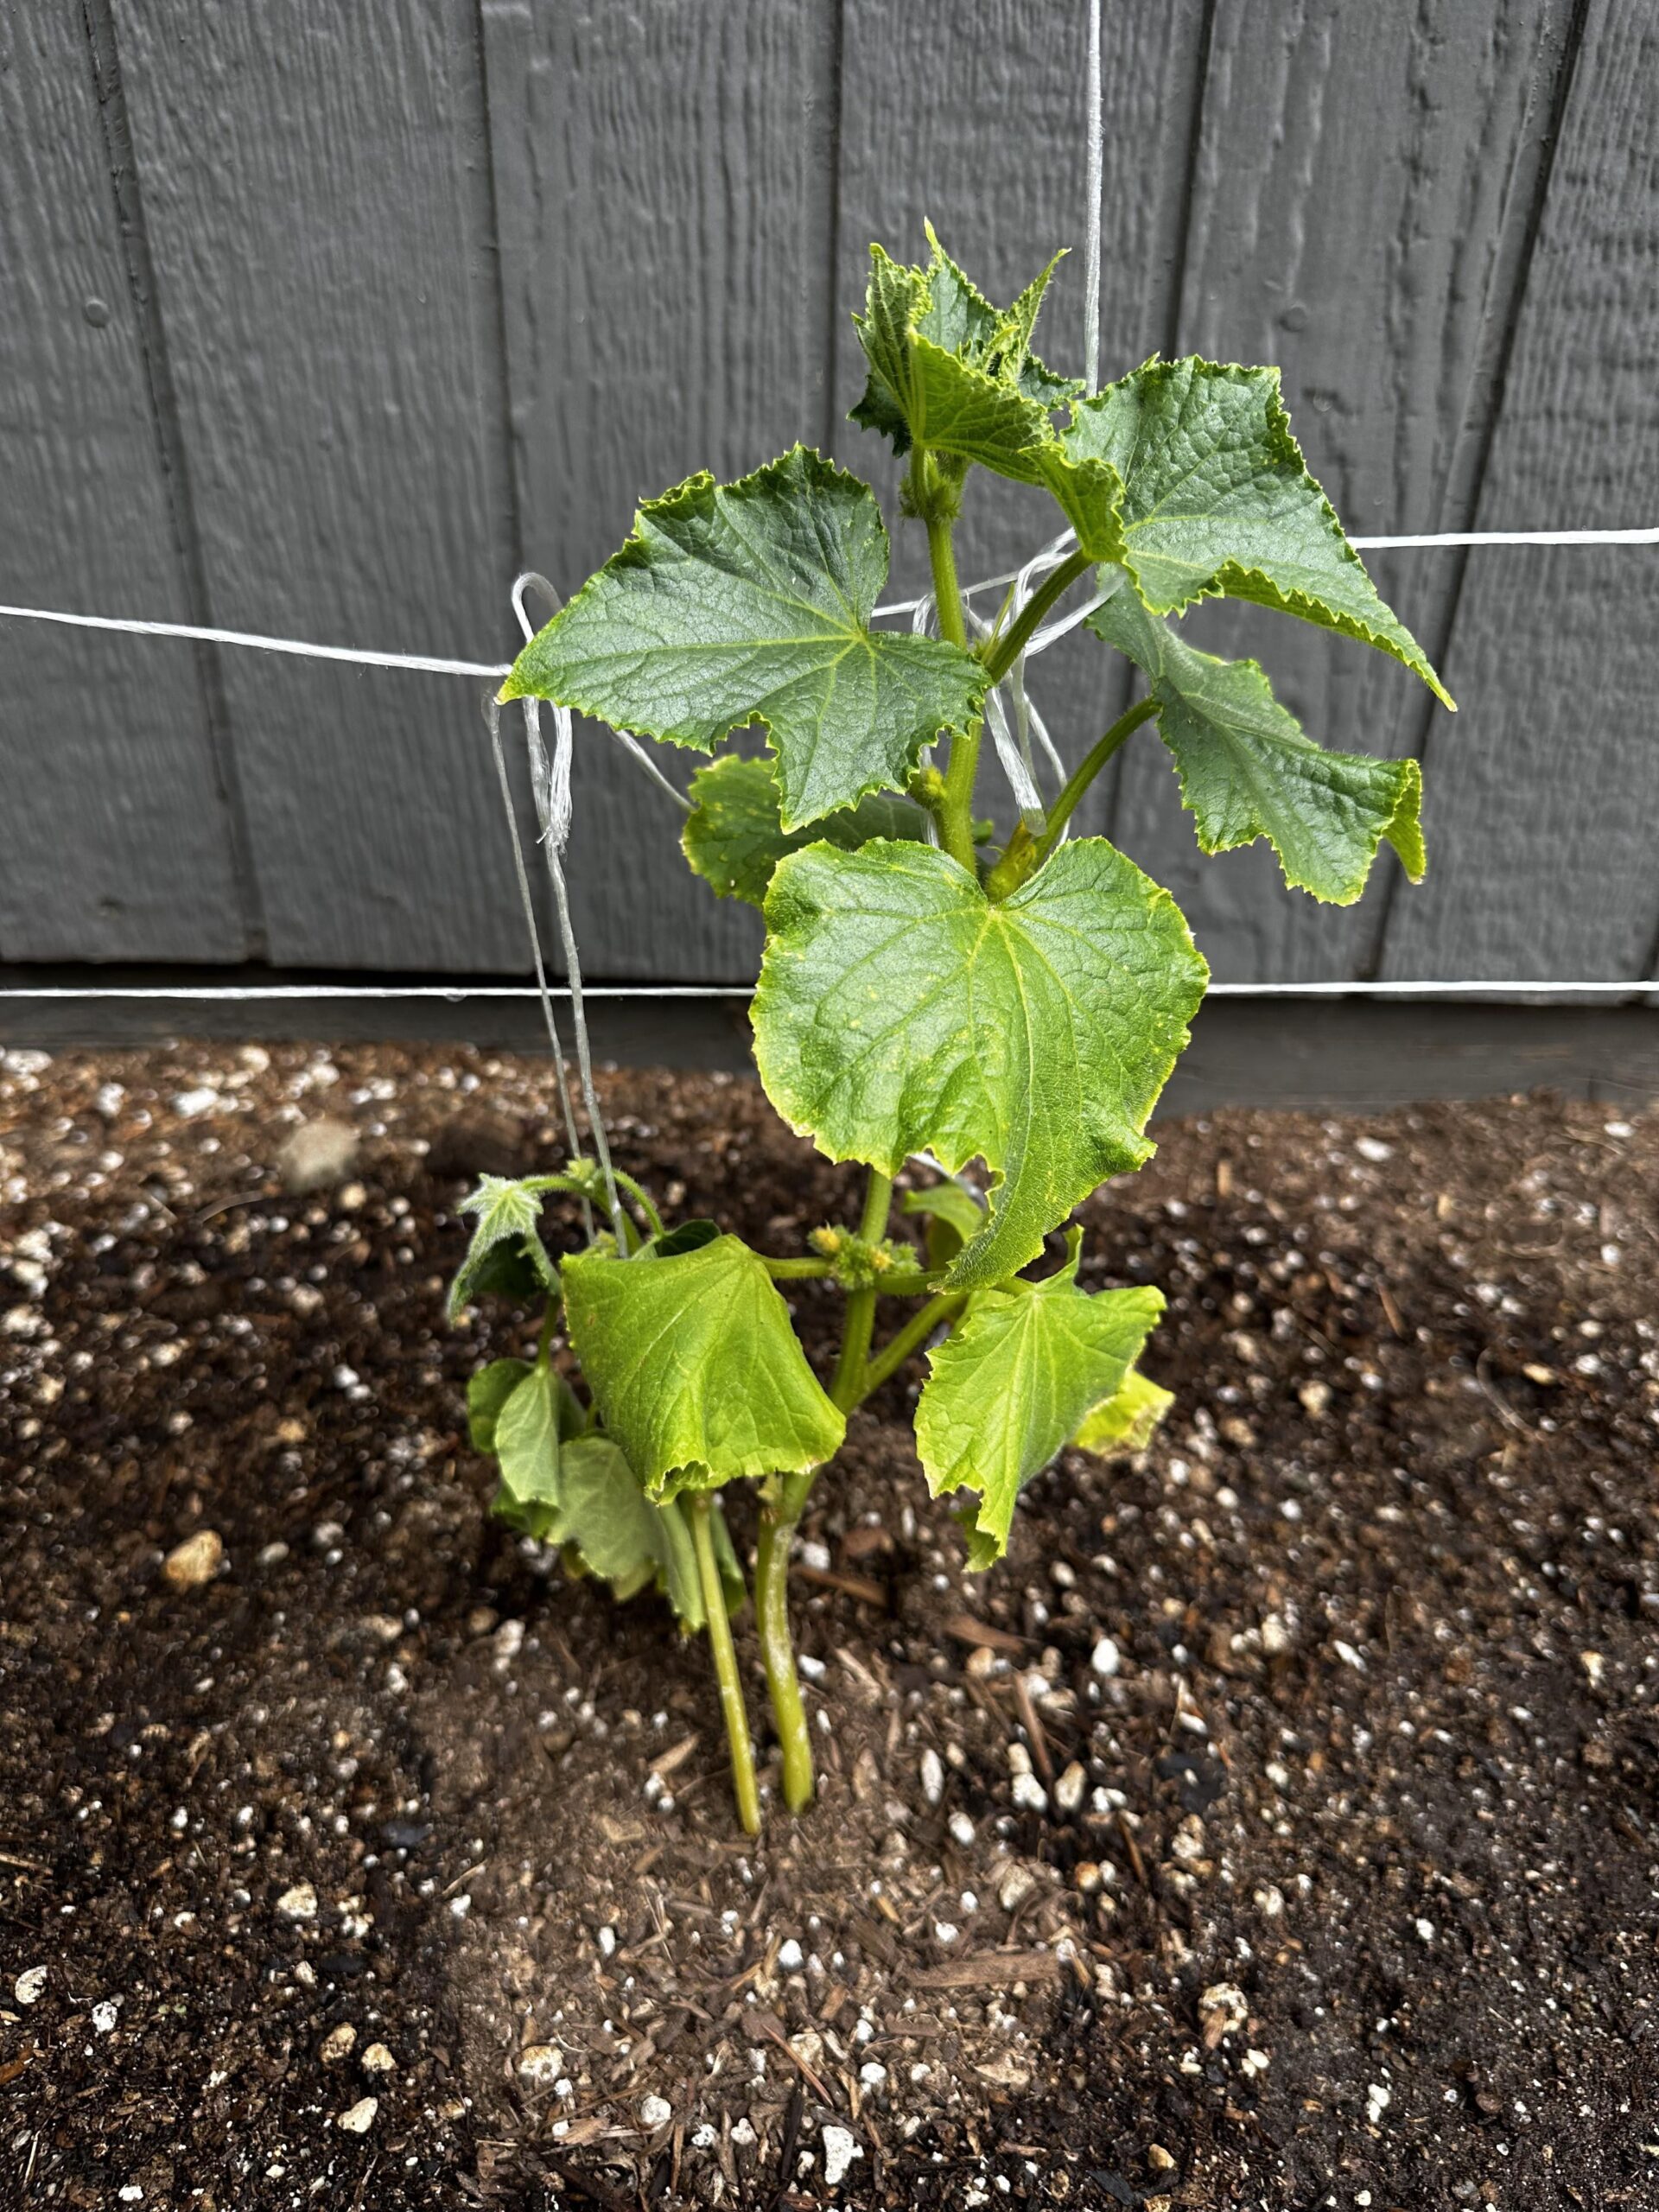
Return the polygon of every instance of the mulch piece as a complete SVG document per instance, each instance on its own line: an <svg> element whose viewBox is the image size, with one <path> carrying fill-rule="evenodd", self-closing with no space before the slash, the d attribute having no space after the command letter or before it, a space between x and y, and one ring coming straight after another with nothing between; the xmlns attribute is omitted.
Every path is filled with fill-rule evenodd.
<svg viewBox="0 0 1659 2212"><path fill-rule="evenodd" d="M1351 1119L1231 1112L1163 1128L1154 1163L1086 1207L1085 1281L1161 1284L1171 1306L1147 1363L1179 1405L1149 1452L1109 1467L1069 1452L1027 1492L1008 1560L971 1578L950 1514L927 1500L906 1426L917 1367L864 1411L813 1501L795 1604L823 1771L820 1804L751 1847L734 1827L712 1678L652 1599L619 1609L488 1519L489 1471L466 1447L461 1390L478 1359L524 1347L535 1317L498 1309L449 1328L442 1293L466 1238L455 1206L478 1166L546 1168L559 1156L545 1066L449 1049L184 1046L0 1063L0 2202L167 2212L460 2206L1311 2208L1595 2208L1658 2203L1659 1792L1659 1116L1533 1097ZM635 1071L604 1079L618 1157L681 1215L710 1214L777 1252L855 1208L855 1182L786 1133L750 1083ZM327 1113L355 1125L361 1149L346 1184L290 1198L272 1166L294 1125ZM796 1313L813 1357L832 1349L833 1295L803 1284Z"/></svg>

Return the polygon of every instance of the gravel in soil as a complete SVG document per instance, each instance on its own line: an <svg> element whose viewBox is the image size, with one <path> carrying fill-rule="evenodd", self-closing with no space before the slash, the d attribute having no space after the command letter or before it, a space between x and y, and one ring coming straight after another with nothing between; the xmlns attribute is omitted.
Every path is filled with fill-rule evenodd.
<svg viewBox="0 0 1659 2212"><path fill-rule="evenodd" d="M914 1370L861 1414L807 1524L796 1610L823 1774L820 1804L751 1847L734 1832L710 1675L653 1599L620 1609L494 1526L459 1414L471 1365L525 1344L535 1317L497 1309L454 1330L442 1318L467 1179L556 1158L547 1069L450 1051L181 1046L156 1052L0 1057L0 2202L95 2207L975 2205L1560 2208L1659 2204L1656 2063L1659 1363L1659 1119L1535 1098L1342 1121L1235 1113L1164 1128L1154 1164L1085 1208L1087 1280L1162 1284L1171 1308L1147 1364L1179 1403L1151 1452L1109 1468L1071 1453L1027 1491L1007 1561L972 1579L949 1514L927 1502L906 1427ZM683 1214L714 1214L774 1251L853 1208L853 1184L786 1134L747 1082L616 1073L604 1084L620 1159ZM294 1197L275 1169L293 1130L330 1116L351 1129L310 1139L322 1180ZM830 1350L830 1294L803 1285L797 1317L815 1358Z"/></svg>

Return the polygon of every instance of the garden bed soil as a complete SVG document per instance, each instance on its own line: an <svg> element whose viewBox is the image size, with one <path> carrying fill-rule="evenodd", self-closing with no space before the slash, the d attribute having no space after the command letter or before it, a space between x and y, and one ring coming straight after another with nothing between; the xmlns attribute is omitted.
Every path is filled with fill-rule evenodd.
<svg viewBox="0 0 1659 2212"><path fill-rule="evenodd" d="M194 1047L1 1059L0 1535L0 2201L96 2208L918 2206L1580 2208L1659 2203L1657 2058L1659 1117L1533 1098L1345 1120L1229 1112L1163 1128L1154 1164L1086 1207L1085 1281L1161 1283L1172 1306L1147 1364L1179 1403L1144 1458L1109 1467L1071 1453L1027 1491L1007 1562L972 1579L950 1514L926 1500L906 1427L912 1370L854 1420L845 1457L814 1496L797 1611L823 1784L816 1808L751 1846L734 1829L711 1675L653 1599L620 1610L495 1526L461 1414L471 1366L527 1342L528 1313L442 1319L467 1179L557 1159L547 1068L448 1050ZM713 1214L775 1252L854 1207L854 1183L783 1130L751 1084L644 1073L606 1080L617 1154L682 1214ZM356 1125L361 1155L343 1185L291 1198L272 1166L294 1123L328 1113ZM830 1349L832 1294L801 1285L798 1319L815 1359ZM162 1562L191 1537L212 1579L176 1588Z"/></svg>

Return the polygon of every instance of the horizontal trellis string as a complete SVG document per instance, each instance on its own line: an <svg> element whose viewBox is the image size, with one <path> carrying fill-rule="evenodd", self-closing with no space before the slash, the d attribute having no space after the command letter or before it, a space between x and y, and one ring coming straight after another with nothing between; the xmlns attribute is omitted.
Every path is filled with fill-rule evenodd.
<svg viewBox="0 0 1659 2212"><path fill-rule="evenodd" d="M0 603L0 616L149 637L181 639L364 666L461 677L499 677L508 673L512 665L327 645L245 632ZM1626 529L1493 531L1351 537L1349 543L1358 551L1491 546L1659 545L1659 526ZM963 587L969 595L1015 581L1019 571ZM876 614L909 613L922 601L905 601L875 608Z"/></svg>
<svg viewBox="0 0 1659 2212"><path fill-rule="evenodd" d="M97 1000L230 1002L276 1001L531 1000L541 995L536 985L316 985L37 987L0 988L0 1001ZM1479 978L1209 983L1205 997L1424 997L1478 993L1534 998L1583 995L1637 995L1659 992L1658 977L1623 980L1569 981ZM587 1000L751 999L756 987L747 984L606 985L583 984L582 994ZM569 987L550 984L551 996L569 998Z"/></svg>
<svg viewBox="0 0 1659 2212"><path fill-rule="evenodd" d="M498 678L512 665L341 647L245 632L0 603L0 617L147 637L186 639L365 667L460 677ZM0 1001L168 1000L181 1002L227 1002L290 1000L512 999L550 995L538 986L36 987L0 989ZM1571 982L1468 978L1414 981L1212 983L1210 997L1456 995L1472 991L1534 997L1643 994L1659 990L1659 978ZM1357 550L1510 546L1659 545L1658 527L1439 533L1351 537ZM620 999L747 998L747 986L588 986L588 996ZM1014 583L1027 590L1038 573L1058 564L1072 541L1068 531L1023 568L963 587L964 598ZM1022 656L1041 650L1081 622L1096 601L1040 630ZM875 615L927 616L931 594L877 607ZM636 743L626 741L628 750L682 805L687 804Z"/></svg>

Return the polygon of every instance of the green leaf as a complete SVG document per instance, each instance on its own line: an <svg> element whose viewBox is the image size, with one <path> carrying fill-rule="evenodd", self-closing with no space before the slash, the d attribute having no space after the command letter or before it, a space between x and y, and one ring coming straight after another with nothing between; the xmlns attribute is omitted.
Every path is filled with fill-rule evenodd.
<svg viewBox="0 0 1659 2212"><path fill-rule="evenodd" d="M677 1612L683 1595L669 1573L670 1543L661 1510L650 1502L616 1444L601 1436L587 1436L569 1446L563 1456L563 1495L556 1540L574 1546L585 1569L610 1582L618 1599L628 1598L650 1583L665 1581Z"/></svg>
<svg viewBox="0 0 1659 2212"><path fill-rule="evenodd" d="M1045 453L1045 474L1088 553L1096 559L1122 561L1148 610L1172 613L1207 595L1228 595L1272 607L1378 647L1413 670L1449 708L1453 704L1414 639L1382 601L1320 487L1308 473L1282 404L1277 369L1214 364L1192 357L1169 363L1152 361L1074 408L1071 423ZM1110 499L1113 477L1122 487L1116 514Z"/></svg>
<svg viewBox="0 0 1659 2212"><path fill-rule="evenodd" d="M781 862L767 899L768 944L753 1012L759 1071L777 1110L835 1160L861 1160L891 1175L912 1151L927 1148L951 1172L979 1156L1001 1177L988 1223L952 1263L946 1285L961 1289L1002 1281L1035 1256L1046 1233L1106 1177L1139 1166L1153 1149L1141 1133L1202 996L1208 971L1173 901L1103 839L1069 842L1006 900L996 904L952 858L931 848L878 842L853 855L811 847Z"/></svg>
<svg viewBox="0 0 1659 2212"><path fill-rule="evenodd" d="M1420 820L1421 779L1419 763L1326 751L1306 737L1293 716L1274 700L1264 673L1254 661L1229 662L1194 650L1125 588L1090 615L1089 626L1147 672L1163 737L1179 770L1184 801L1195 815L1199 844L1207 854L1226 851L1267 836L1278 853L1287 883L1328 902L1348 905L1359 896L1379 845L1384 839L1395 848L1413 881L1421 880L1426 864Z"/></svg>
<svg viewBox="0 0 1659 2212"><path fill-rule="evenodd" d="M924 841L924 814L912 802L882 793L866 798L855 808L839 810L808 827L789 831L784 830L775 767L770 760L727 755L695 772L689 789L693 805L681 837L690 866L722 898L738 898L760 908L779 860L809 842L825 842L852 850L876 837Z"/></svg>
<svg viewBox="0 0 1659 2212"><path fill-rule="evenodd" d="M830 1457L842 1441L845 1424L811 1372L764 1262L735 1236L725 1236L688 1254L625 1261L594 1253L568 1258L564 1271L569 1336L607 1427L654 1497L672 1497L683 1489L714 1489L735 1478L806 1470Z"/></svg>
<svg viewBox="0 0 1659 2212"><path fill-rule="evenodd" d="M946 1265L985 1226L986 1209L976 1195L955 1181L947 1181L929 1189L905 1193L901 1210L906 1214L927 1217L926 1261L930 1270Z"/></svg>
<svg viewBox="0 0 1659 2212"><path fill-rule="evenodd" d="M1071 1440L1077 1446L1103 1457L1130 1455L1143 1451L1175 1402L1173 1395L1131 1366L1116 1392L1088 1414Z"/></svg>
<svg viewBox="0 0 1659 2212"><path fill-rule="evenodd" d="M546 696L622 728L707 752L747 725L762 724L779 760L785 828L796 829L881 787L902 788L924 746L971 721L984 690L984 669L969 654L943 640L868 626L888 569L888 540L874 494L858 480L801 447L728 486L702 474L639 510L630 540L522 652L499 695Z"/></svg>
<svg viewBox="0 0 1659 2212"><path fill-rule="evenodd" d="M469 1440L475 1450L484 1454L494 1452L496 1424L504 1402L531 1372L530 1363L514 1358L502 1358L490 1363L470 1376L467 1387Z"/></svg>
<svg viewBox="0 0 1659 2212"><path fill-rule="evenodd" d="M871 372L866 391L850 418L887 436L900 456L915 445L984 465L1000 474L1029 484L1043 481L1035 450L1052 435L1048 410L1082 391L1080 384L1055 376L1029 352L1033 325L1058 255L1006 312L995 308L944 251L929 226L931 259L925 270L899 264L874 245L864 317L854 317Z"/></svg>
<svg viewBox="0 0 1659 2212"><path fill-rule="evenodd" d="M563 1504L562 1466L566 1440L578 1435L586 1420L567 1382L549 1365L537 1365L500 1402L494 1419L493 1446L499 1466L502 1494L497 1502L498 1510L545 1541Z"/></svg>
<svg viewBox="0 0 1659 2212"><path fill-rule="evenodd" d="M1116 1395L1163 1306L1162 1294L1152 1287L1085 1294L1075 1281L1080 1233L1073 1231L1066 1265L1040 1283L1018 1282L976 1294L954 1333L929 1353L930 1374L916 1408L917 1446L931 1493L937 1497L963 1487L978 1491L980 1501L969 1525L969 1566L984 1567L1005 1551L1018 1491L1075 1433L1091 1409Z"/></svg>
<svg viewBox="0 0 1659 2212"><path fill-rule="evenodd" d="M534 1281L545 1290L556 1290L558 1275L541 1241L538 1224L543 1195L556 1179L505 1179L484 1175L477 1189L461 1200L460 1211L477 1216L469 1249L450 1288L447 1310L451 1319L484 1291L493 1287L513 1289L524 1280L523 1267L531 1269Z"/></svg>

